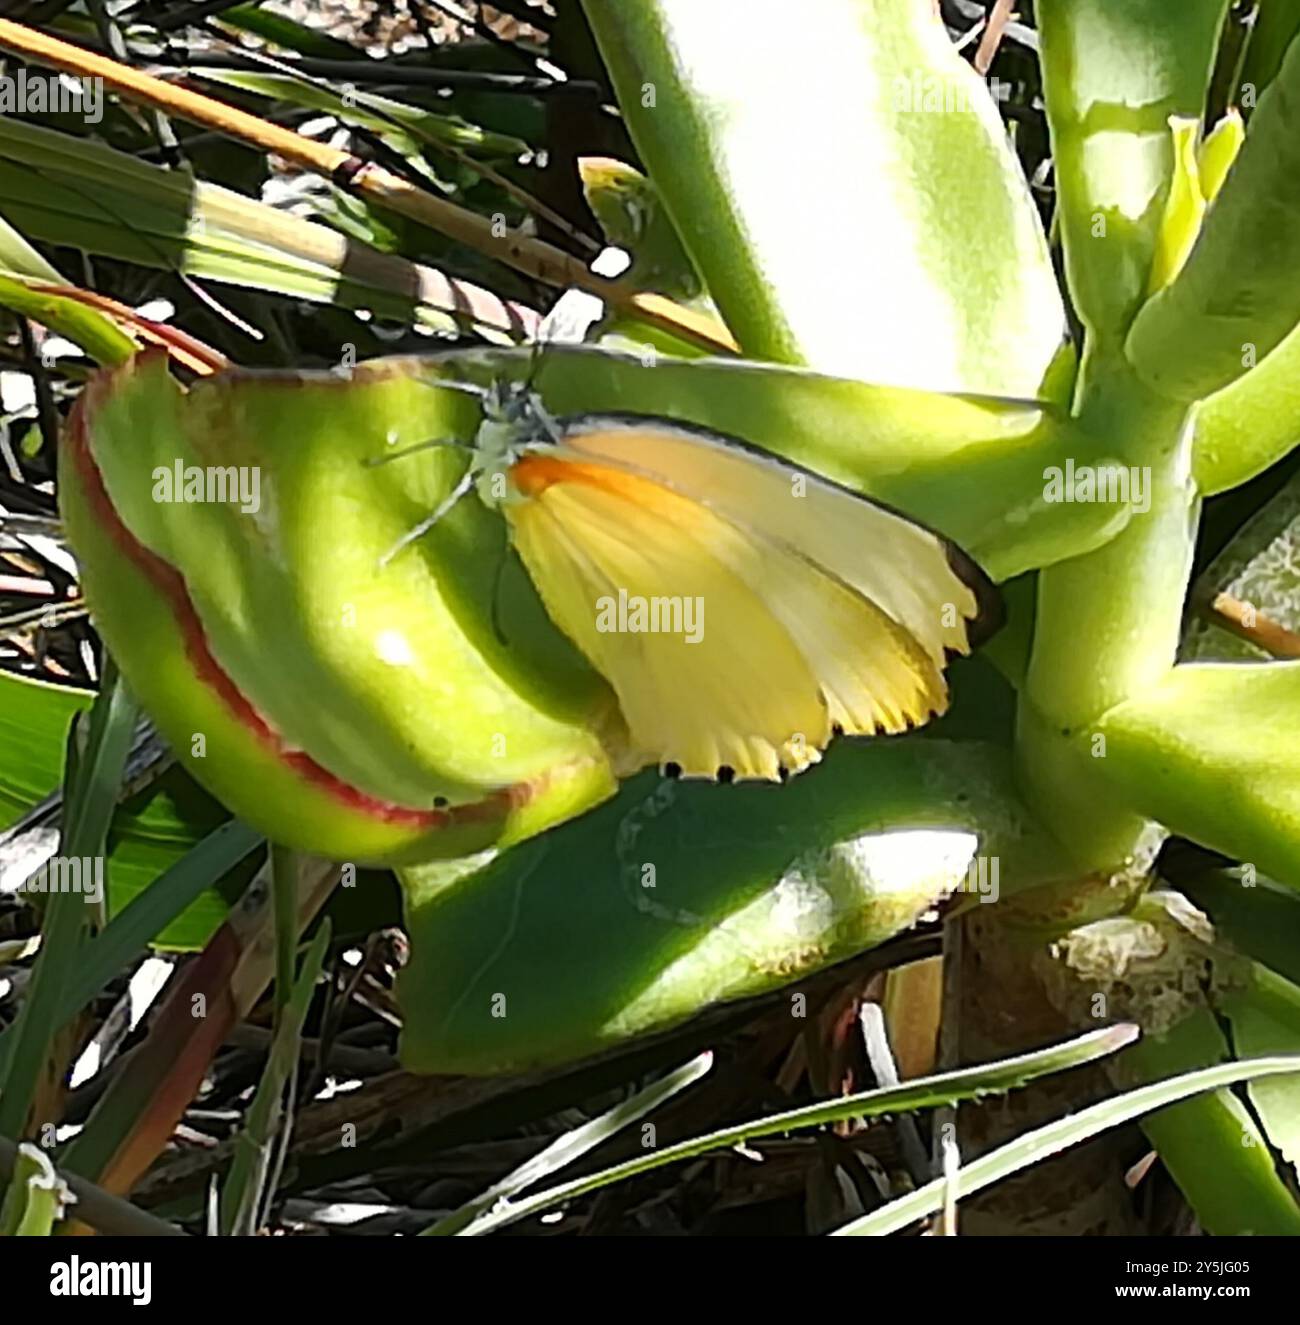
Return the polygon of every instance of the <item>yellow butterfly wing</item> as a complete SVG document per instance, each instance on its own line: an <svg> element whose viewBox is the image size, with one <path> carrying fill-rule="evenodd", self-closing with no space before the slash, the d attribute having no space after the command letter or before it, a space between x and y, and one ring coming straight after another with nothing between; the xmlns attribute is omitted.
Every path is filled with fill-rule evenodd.
<svg viewBox="0 0 1300 1325"><path fill-rule="evenodd" d="M505 507L517 547L552 617L612 684L632 737L631 762L676 763L686 775L715 776L726 767L742 778L773 778L816 760L837 726L850 733L897 731L922 722L947 704L941 668L920 643L863 593L797 550L639 471L561 447L524 455L510 471L516 495ZM601 628L601 612L622 601L702 604L702 627L694 644L682 633ZM860 502L868 520L879 516L878 508Z"/></svg>
<svg viewBox="0 0 1300 1325"><path fill-rule="evenodd" d="M769 534L857 589L901 625L919 642L940 668L947 652L969 653L972 622L984 628L997 613L996 590L962 552L940 536L893 511L815 475L732 441L706 432L643 419L594 416L571 424L565 431L565 445L588 456L652 477L729 517Z"/></svg>

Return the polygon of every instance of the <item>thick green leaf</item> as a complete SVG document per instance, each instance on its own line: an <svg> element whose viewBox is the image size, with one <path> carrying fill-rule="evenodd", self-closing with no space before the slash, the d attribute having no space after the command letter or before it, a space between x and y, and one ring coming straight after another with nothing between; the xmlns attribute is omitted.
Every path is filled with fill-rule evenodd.
<svg viewBox="0 0 1300 1325"><path fill-rule="evenodd" d="M989 746L910 737L892 741L840 742L820 765L783 786L680 784L648 773L627 784L616 800L466 875L464 865L403 871L412 957L398 984L406 1019L401 1053L409 1069L425 1072L499 1073L583 1057L630 1037L681 1022L709 1005L774 990L881 942L904 929L963 880L975 850L996 861L1001 888L1022 885L1057 868L1051 849L1023 817L1010 790L1006 755ZM557 972L581 970L581 980L557 979ZM902 830L934 830L919 838Z"/></svg>
<svg viewBox="0 0 1300 1325"><path fill-rule="evenodd" d="M1209 396L1197 410L1195 418L1194 474L1201 491L1208 497L1244 483L1288 454L1300 441L1300 327L1296 328L1250 370L1227 386Z"/></svg>
<svg viewBox="0 0 1300 1325"><path fill-rule="evenodd" d="M1300 47L1293 48L1250 121L1247 136L1220 193L1206 215L1197 242L1177 279L1147 302L1133 322L1125 352L1140 376L1163 392L1179 399L1195 401L1227 386L1276 349L1300 323L1300 135Z"/></svg>
<svg viewBox="0 0 1300 1325"><path fill-rule="evenodd" d="M804 0L795 23L780 5L749 0L585 0L586 9L634 142L728 324L747 354L874 382L1022 396L1036 395L1060 346L1065 323L1038 216L988 90L953 48L929 0ZM736 47L736 33L765 19L780 38Z"/></svg>
<svg viewBox="0 0 1300 1325"><path fill-rule="evenodd" d="M1105 757L1094 760L1098 771L1128 796L1134 806L1187 838L1255 865L1257 869L1292 887L1300 887L1300 742L1300 662L1184 664L1174 668L1162 684L1106 713L1095 728L1105 739Z"/></svg>
<svg viewBox="0 0 1300 1325"><path fill-rule="evenodd" d="M401 362L379 361L350 373L220 373L182 391L159 357L142 357L86 387L68 433L60 501L89 602L103 637L188 770L248 822L283 844L354 861L460 856L576 812L613 791L614 776L595 728L610 702L604 684L551 624L519 563L505 560L504 523L475 499L461 502L398 558L386 558L461 477L465 457L443 447L397 463L374 463L429 439L472 436L478 415L468 395L440 390ZM239 475L239 500L192 501L174 476L219 459L218 476Z"/></svg>
<svg viewBox="0 0 1300 1325"><path fill-rule="evenodd" d="M1228 0L1039 0L1035 9L1040 33L1045 97L1053 145L1059 211L1070 291L1082 322L1104 344L1114 344L1128 326L1144 297L1173 175L1174 145L1168 122L1171 115L1200 119Z"/></svg>

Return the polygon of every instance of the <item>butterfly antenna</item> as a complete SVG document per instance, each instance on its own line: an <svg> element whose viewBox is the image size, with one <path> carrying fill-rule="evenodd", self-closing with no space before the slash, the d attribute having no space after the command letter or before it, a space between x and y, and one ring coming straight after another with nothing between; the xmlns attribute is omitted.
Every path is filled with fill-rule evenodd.
<svg viewBox="0 0 1300 1325"><path fill-rule="evenodd" d="M422 442L381 456L367 458L362 462L365 468L374 468L412 455L426 450L446 447L462 449L470 451L474 449L472 444L458 439L441 439Z"/></svg>
<svg viewBox="0 0 1300 1325"><path fill-rule="evenodd" d="M536 380L541 368L545 352L551 341L548 333L543 329L536 335L531 344L531 351L528 371L524 385L526 393L533 394Z"/></svg>
<svg viewBox="0 0 1300 1325"><path fill-rule="evenodd" d="M459 391L483 400L489 393L489 389L476 383L460 379L440 378L428 384L434 387Z"/></svg>
<svg viewBox="0 0 1300 1325"><path fill-rule="evenodd" d="M442 519L471 488L476 476L475 470L470 467L447 496L430 515L400 538L380 559L380 567L385 567L406 547L422 536Z"/></svg>

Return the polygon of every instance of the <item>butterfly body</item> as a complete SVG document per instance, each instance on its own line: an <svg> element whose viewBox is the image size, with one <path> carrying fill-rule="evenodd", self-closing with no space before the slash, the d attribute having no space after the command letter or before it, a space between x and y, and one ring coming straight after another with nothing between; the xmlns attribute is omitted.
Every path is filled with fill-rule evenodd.
<svg viewBox="0 0 1300 1325"><path fill-rule="evenodd" d="M511 470L526 454L560 442L564 430L546 411L537 397L523 384L497 381L482 397L483 419L476 435L470 469L477 495L492 510L520 496L509 481Z"/></svg>
<svg viewBox="0 0 1300 1325"><path fill-rule="evenodd" d="M815 762L835 734L897 733L922 724L948 705L944 670L949 654L965 653L996 612L997 593L972 561L941 537L887 507L730 437L671 419L632 415L583 415L556 419L524 385L502 384L488 389L470 466L461 482L506 519L512 542L551 617L613 687L628 730L623 766L672 765L688 776L778 780Z"/></svg>

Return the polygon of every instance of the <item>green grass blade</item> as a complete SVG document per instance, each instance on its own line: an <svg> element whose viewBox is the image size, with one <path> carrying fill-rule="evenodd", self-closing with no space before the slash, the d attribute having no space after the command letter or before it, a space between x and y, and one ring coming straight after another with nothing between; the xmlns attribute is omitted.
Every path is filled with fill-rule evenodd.
<svg viewBox="0 0 1300 1325"><path fill-rule="evenodd" d="M291 1001L294 987L294 958L297 946L297 856L293 851L274 844L270 847L271 869L271 885L274 915L275 959L274 1004L277 1018L281 1016Z"/></svg>
<svg viewBox="0 0 1300 1325"><path fill-rule="evenodd" d="M783 1112L710 1133L575 1180L513 1204L504 1201L467 1231L485 1233L603 1187L712 1150L731 1148L757 1138L849 1119L868 1118L942 1105L1008 1091L1035 1078L1087 1063L1123 1048L1137 1037L1137 1027L1121 1024L1084 1035L1067 1043L1002 1061L914 1080L896 1087L868 1091Z"/></svg>
<svg viewBox="0 0 1300 1325"><path fill-rule="evenodd" d="M1256 964L1251 982L1243 988L1231 990L1218 1000L1218 1007L1229 1022L1235 1056L1243 1059L1300 1052L1300 986ZM1248 1090L1255 1112L1272 1146L1291 1166L1293 1174L1300 1172L1300 1076L1268 1079L1249 1084Z"/></svg>
<svg viewBox="0 0 1300 1325"><path fill-rule="evenodd" d="M50 892L42 929L42 946L34 967L30 986L12 1030L13 1049L0 1093L0 1134L17 1137L22 1133L51 1041L64 1021L62 994L80 957L79 949L87 909L82 895L72 892ZM138 709L110 666L105 668L104 686L91 711L87 741L68 799L59 854L77 858L102 856L122 771L135 727Z"/></svg>
<svg viewBox="0 0 1300 1325"><path fill-rule="evenodd" d="M517 338L531 314L489 291L404 258L374 250L334 230L178 172L148 165L101 143L38 127L9 117L0 117L0 198L10 222L35 238L142 265L305 300L371 310L386 316L411 318L432 330L449 331L466 322L499 340ZM40 187L30 187L34 172Z"/></svg>
<svg viewBox="0 0 1300 1325"><path fill-rule="evenodd" d="M332 113L344 123L360 125L382 135L396 149L414 153L422 142L434 148L448 148L510 159L527 152L528 144L522 139L485 130L455 118L354 88L346 99L323 80L288 77L284 75L218 71L206 71L209 78L258 95Z"/></svg>
<svg viewBox="0 0 1300 1325"><path fill-rule="evenodd" d="M303 1027L328 949L332 929L327 921L323 922L304 956L302 967L272 1041L270 1053L244 1127L236 1142L234 1156L221 1201L220 1224L223 1235L255 1233L256 1213L262 1204L265 1185L270 1171L271 1147L281 1121L281 1101L285 1085L298 1060Z"/></svg>
<svg viewBox="0 0 1300 1325"><path fill-rule="evenodd" d="M564 1134L481 1195L452 1212L424 1231L422 1235L442 1236L475 1231L474 1222L489 1212L496 1202L506 1200L572 1163L605 1141L633 1124L706 1074L712 1066L713 1053L704 1053L593 1120Z"/></svg>
<svg viewBox="0 0 1300 1325"><path fill-rule="evenodd" d="M358 60L364 58L364 52L358 47L298 22L282 14L268 11L256 3L248 3L223 11L219 20L222 25L255 35L286 50L290 50L309 57L342 60Z"/></svg>
<svg viewBox="0 0 1300 1325"><path fill-rule="evenodd" d="M208 835L111 920L107 927L86 945L74 977L65 991L63 1013L70 1017L100 992L103 988L197 897L212 886L262 843L262 837L239 820L231 820Z"/></svg>
<svg viewBox="0 0 1300 1325"><path fill-rule="evenodd" d="M1083 1143L1105 1131L1204 1092L1271 1075L1300 1072L1300 1056L1223 1064L1138 1089L1031 1131L958 1171L955 1182L957 1198L969 1196L1076 1144ZM946 1179L939 1179L837 1230L835 1235L862 1236L890 1234L940 1209L946 1195Z"/></svg>
<svg viewBox="0 0 1300 1325"><path fill-rule="evenodd" d="M263 841L259 835L238 820L231 820L211 833L162 874L109 922L108 926L85 945L63 991L59 1019L66 1022L99 993L202 893L211 887ZM10 1028L0 1034L0 1077L6 1068L14 1040Z"/></svg>

